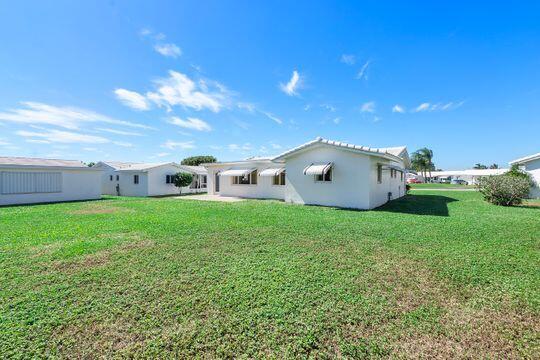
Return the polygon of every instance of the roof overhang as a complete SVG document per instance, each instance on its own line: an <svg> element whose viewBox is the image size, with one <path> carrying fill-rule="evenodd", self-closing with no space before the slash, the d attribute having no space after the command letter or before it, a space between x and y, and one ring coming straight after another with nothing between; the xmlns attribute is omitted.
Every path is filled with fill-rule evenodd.
<svg viewBox="0 0 540 360"><path fill-rule="evenodd" d="M236 168L237 169L230 169L223 171L219 173L219 176L246 176L256 170L256 168L244 168L240 169Z"/></svg>
<svg viewBox="0 0 540 360"><path fill-rule="evenodd" d="M281 167L277 168L269 168L264 170L259 173L259 176L265 177L266 176L270 177L271 176L277 176L281 174L281 173L285 171L285 168Z"/></svg>

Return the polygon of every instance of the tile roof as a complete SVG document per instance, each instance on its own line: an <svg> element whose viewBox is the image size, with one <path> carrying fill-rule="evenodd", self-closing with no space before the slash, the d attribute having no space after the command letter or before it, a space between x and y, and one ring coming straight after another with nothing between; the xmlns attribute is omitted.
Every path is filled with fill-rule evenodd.
<svg viewBox="0 0 540 360"><path fill-rule="evenodd" d="M81 168L89 168L82 161L76 160L47 159L43 158L14 157L0 157L0 166L5 165L23 166L44 167L58 167Z"/></svg>

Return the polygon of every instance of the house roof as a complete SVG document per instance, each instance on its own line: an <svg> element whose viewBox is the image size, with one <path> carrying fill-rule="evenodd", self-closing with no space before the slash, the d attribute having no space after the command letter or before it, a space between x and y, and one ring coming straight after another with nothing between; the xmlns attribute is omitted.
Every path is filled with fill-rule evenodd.
<svg viewBox="0 0 540 360"><path fill-rule="evenodd" d="M536 153L536 154L531 155L514 160L510 162L510 165L518 164L522 164L530 162L535 160L540 159L540 153Z"/></svg>
<svg viewBox="0 0 540 360"><path fill-rule="evenodd" d="M404 146L387 148L373 148L365 146L351 144L325 139L319 137L311 141L286 151L272 159L275 160L282 160L292 155L293 154L315 145L322 144L352 151L381 157L396 161L400 161L408 159L408 156L404 159L403 154L406 154L406 147Z"/></svg>
<svg viewBox="0 0 540 360"><path fill-rule="evenodd" d="M197 166L183 165L179 165L180 168L184 169L196 174L201 175L205 175L208 173L207 169L203 166Z"/></svg>
<svg viewBox="0 0 540 360"><path fill-rule="evenodd" d="M145 171L157 167L169 164L179 166L173 162L153 163L138 163L130 162L108 161L101 161L95 166L99 166L99 164L104 164L113 168L118 171Z"/></svg>
<svg viewBox="0 0 540 360"><path fill-rule="evenodd" d="M0 166L25 167L41 167L62 168L90 170L96 170L91 168L90 168L81 161L77 160L69 160L53 159L39 158L17 157L0 157Z"/></svg>

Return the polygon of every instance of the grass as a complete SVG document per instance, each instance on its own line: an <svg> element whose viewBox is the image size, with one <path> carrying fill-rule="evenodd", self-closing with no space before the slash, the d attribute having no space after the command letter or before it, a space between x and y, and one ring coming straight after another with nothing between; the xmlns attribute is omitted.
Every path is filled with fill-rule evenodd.
<svg viewBox="0 0 540 360"><path fill-rule="evenodd" d="M218 203L171 199L109 198L101 201L0 208L0 354L6 358L59 357L271 357L315 357L496 358L535 357L539 354L540 312L540 207L498 207L485 203L477 192L421 191L372 211L355 211L330 208L290 205L273 201L248 201L236 203Z"/></svg>
<svg viewBox="0 0 540 360"><path fill-rule="evenodd" d="M456 184L434 183L422 183L420 184L408 184L410 185L412 189L475 189L475 185L462 185Z"/></svg>

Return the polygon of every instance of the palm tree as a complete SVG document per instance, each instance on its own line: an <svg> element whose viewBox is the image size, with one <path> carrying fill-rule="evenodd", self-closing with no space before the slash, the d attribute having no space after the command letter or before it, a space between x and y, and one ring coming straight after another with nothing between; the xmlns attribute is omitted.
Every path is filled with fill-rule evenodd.
<svg viewBox="0 0 540 360"><path fill-rule="evenodd" d="M472 168L475 169L487 169L487 166L480 163L476 163L474 167Z"/></svg>
<svg viewBox="0 0 540 360"><path fill-rule="evenodd" d="M498 169L498 167L499 169L498 164L495 164L495 163L491 165L490 164L489 169Z"/></svg>
<svg viewBox="0 0 540 360"><path fill-rule="evenodd" d="M424 147L414 152L411 157L411 164L413 168L417 171L421 172L425 178L428 171L431 178L431 171L435 169L435 166L433 162L433 151L430 149Z"/></svg>

